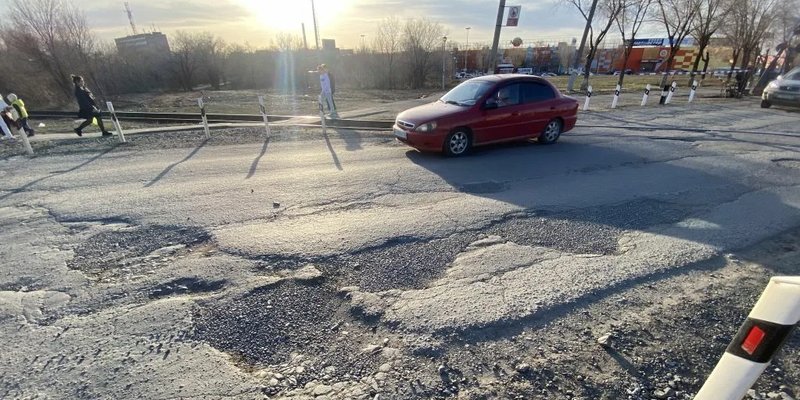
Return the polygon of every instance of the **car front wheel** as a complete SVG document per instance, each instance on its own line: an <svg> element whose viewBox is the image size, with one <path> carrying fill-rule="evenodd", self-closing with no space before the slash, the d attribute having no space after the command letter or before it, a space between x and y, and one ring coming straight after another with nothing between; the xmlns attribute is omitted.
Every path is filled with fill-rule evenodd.
<svg viewBox="0 0 800 400"><path fill-rule="evenodd" d="M550 144L554 143L559 139L562 129L562 124L560 120L554 119L549 122L542 133L538 136L538 142L544 144Z"/></svg>
<svg viewBox="0 0 800 400"><path fill-rule="evenodd" d="M471 146L471 138L468 132L462 129L460 129L452 132L446 137L444 145L444 151L447 156L460 156L467 153Z"/></svg>
<svg viewBox="0 0 800 400"><path fill-rule="evenodd" d="M761 103L761 108L769 108L771 107L771 103L766 100L762 100Z"/></svg>

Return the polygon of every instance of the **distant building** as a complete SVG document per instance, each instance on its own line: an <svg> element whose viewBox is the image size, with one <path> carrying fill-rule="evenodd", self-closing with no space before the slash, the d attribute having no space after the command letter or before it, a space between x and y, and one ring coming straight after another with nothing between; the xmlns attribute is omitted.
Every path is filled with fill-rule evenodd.
<svg viewBox="0 0 800 400"><path fill-rule="evenodd" d="M146 56L153 57L166 56L170 53L170 49L167 36L160 32L152 32L150 33L139 34L115 39L118 52L123 57L128 58Z"/></svg>

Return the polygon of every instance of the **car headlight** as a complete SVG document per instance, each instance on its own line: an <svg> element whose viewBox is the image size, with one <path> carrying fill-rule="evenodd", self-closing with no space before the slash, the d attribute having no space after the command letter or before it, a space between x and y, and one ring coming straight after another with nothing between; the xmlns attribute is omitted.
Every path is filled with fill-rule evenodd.
<svg viewBox="0 0 800 400"><path fill-rule="evenodd" d="M417 132L426 133L431 132L435 130L437 126L437 122L428 122L430 123L420 125L415 129Z"/></svg>

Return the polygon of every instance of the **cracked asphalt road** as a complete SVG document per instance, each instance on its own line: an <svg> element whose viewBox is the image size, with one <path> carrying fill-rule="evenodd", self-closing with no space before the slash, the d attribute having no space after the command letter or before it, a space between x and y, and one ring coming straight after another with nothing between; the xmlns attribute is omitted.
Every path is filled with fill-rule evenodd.
<svg viewBox="0 0 800 400"><path fill-rule="evenodd" d="M636 317L672 298L648 292L653 285L676 286L717 281L713 271L733 268L720 258L800 228L800 130L792 110L760 110L753 101L583 113L580 126L552 147L526 143L487 147L459 160L418 153L379 133L335 131L277 129L268 142L256 128L217 132L206 142L200 132L131 137L127 146L101 139L55 144L37 158L9 157L0 160L0 348L6 362L0 368L0 397L97 398L248 398L447 398L620 398L649 398L667 382L666 374L692 374L675 391L675 398L691 398L727 339L708 347L692 342L692 350L709 352L679 365L638 363L651 382L615 380L606 373L573 372L568 358L614 370L647 341L659 349L671 343L667 335L651 337L626 325L606 328L635 340L620 343L617 356L584 351L602 332L587 327L607 326L608 317L596 308L621 293L644 299L641 308L613 303ZM581 346L563 346L564 357L551 359L516 341L548 331L544 320L559 326L559 334L581 336ZM798 274L797 263L791 268L766 265L758 256L751 267L727 273L727 284L747 280L751 298L769 273ZM798 391L799 368L789 362L765 383L764 390ZM740 322L728 307L722 312L704 311L719 334L732 336ZM526 359L550 359L552 364L515 372L515 365ZM684 289L690 303L682 311L687 318L703 304ZM724 303L733 290L719 290L703 301ZM587 322L571 314L584 311L599 315ZM489 353L508 364L492 366ZM678 322L650 326L653 332ZM736 310L748 309L744 299Z"/></svg>

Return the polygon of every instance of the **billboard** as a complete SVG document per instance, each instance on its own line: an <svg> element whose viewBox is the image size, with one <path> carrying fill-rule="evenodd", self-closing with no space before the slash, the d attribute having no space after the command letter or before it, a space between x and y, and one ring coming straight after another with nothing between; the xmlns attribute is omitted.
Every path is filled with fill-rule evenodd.
<svg viewBox="0 0 800 400"><path fill-rule="evenodd" d="M669 38L642 38L640 39L635 39L633 43L633 47L654 47L669 46ZM683 47L688 46L694 46L694 38L687 37L679 44Z"/></svg>
<svg viewBox="0 0 800 400"><path fill-rule="evenodd" d="M507 21L506 26L511 26L515 27L518 26L518 23L521 10L521 6L511 6L507 8L509 8Z"/></svg>

